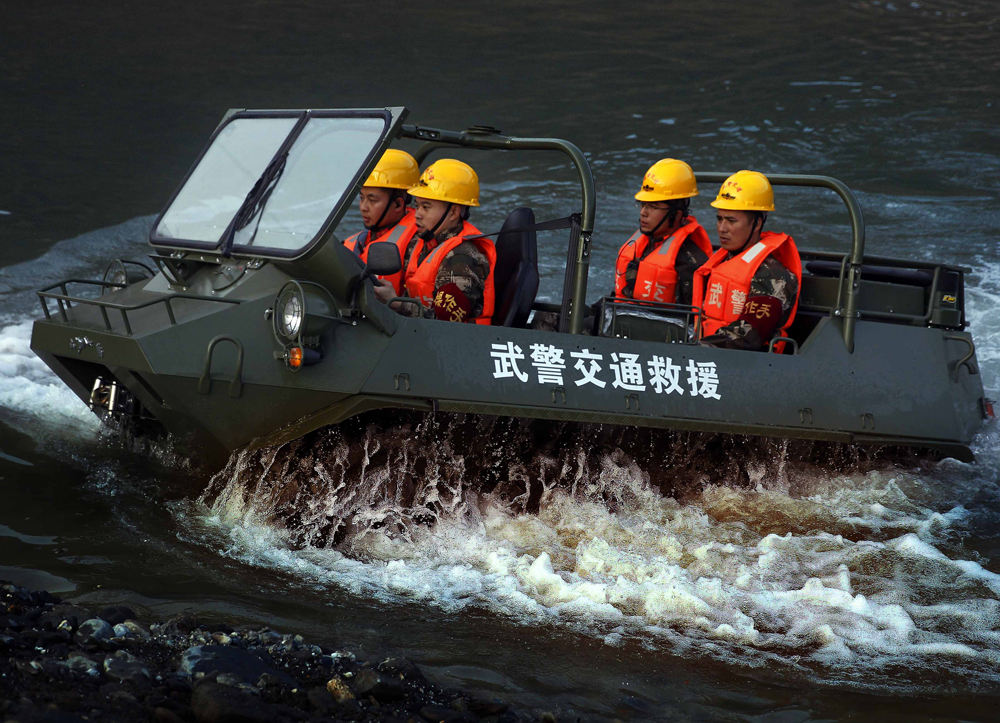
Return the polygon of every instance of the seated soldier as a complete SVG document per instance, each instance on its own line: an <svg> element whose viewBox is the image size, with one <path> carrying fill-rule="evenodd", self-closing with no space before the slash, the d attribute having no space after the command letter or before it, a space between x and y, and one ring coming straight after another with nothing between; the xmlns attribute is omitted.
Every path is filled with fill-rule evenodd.
<svg viewBox="0 0 1000 723"><path fill-rule="evenodd" d="M413 210L409 208L410 199L408 191L417 181L420 174L417 162L409 153L394 149L387 149L363 186L359 195L359 206L365 230L346 239L344 245L355 252L366 263L370 244L374 242L387 242L396 243L402 256L408 244L416 232ZM402 273L379 278L389 282L398 296L401 292Z"/></svg>
<svg viewBox="0 0 1000 723"><path fill-rule="evenodd" d="M639 228L619 251L616 264L614 296L662 303L691 305L692 283L695 271L705 263L712 254L712 247L706 231L689 212L690 199L698 194L695 177L688 163L673 159L662 159L649 168L644 177L641 188L635 197L639 210Z"/></svg>
<svg viewBox="0 0 1000 723"><path fill-rule="evenodd" d="M479 206L479 180L474 170L463 162L452 159L440 159L424 170L417 184L410 189L410 195L416 199L415 222L418 231L403 253L403 294L421 301L423 309L410 302L392 302L392 307L404 315L436 318L441 320L490 324L494 308L494 272L496 253L492 240L480 236L481 232L468 221L471 206ZM381 300L387 303L394 294L384 287L376 287L375 294Z"/></svg>
<svg viewBox="0 0 1000 723"><path fill-rule="evenodd" d="M711 205L717 209L717 229L721 247L695 275L693 305L704 309L701 344L715 347L748 350L765 350L772 338L785 336L795 317L802 274L800 258L794 240L786 234L762 231L769 211L774 211L773 190L767 178L759 172L743 170L731 176L722 184L717 198ZM779 354L784 344L779 341L774 347Z"/></svg>

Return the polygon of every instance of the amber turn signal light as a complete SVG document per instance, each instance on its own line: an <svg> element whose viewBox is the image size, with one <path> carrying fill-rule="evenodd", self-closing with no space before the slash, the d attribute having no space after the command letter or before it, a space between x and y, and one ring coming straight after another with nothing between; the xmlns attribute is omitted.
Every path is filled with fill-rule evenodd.
<svg viewBox="0 0 1000 723"><path fill-rule="evenodd" d="M301 347L291 347L288 352L288 362L289 366L296 369L302 367L303 357L303 351Z"/></svg>

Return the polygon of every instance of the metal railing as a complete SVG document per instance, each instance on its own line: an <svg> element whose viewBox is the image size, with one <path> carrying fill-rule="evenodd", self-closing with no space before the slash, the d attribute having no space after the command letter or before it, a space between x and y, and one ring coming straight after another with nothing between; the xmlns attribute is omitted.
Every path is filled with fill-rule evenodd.
<svg viewBox="0 0 1000 723"><path fill-rule="evenodd" d="M579 227L572 230L569 244L560 323L560 330L575 334L582 333L590 261L591 241L596 213L596 194L592 170L583 152L574 144L564 140L548 138L524 138L507 136L492 128L474 128L460 132L410 125L403 125L398 137L426 141L413 155L420 164L436 149L455 146L486 150L545 150L562 152L570 158L580 178L582 198L582 210Z"/></svg>
<svg viewBox="0 0 1000 723"><path fill-rule="evenodd" d="M122 288L126 285L113 282L78 279L72 278L55 283L36 292L42 306L46 320L52 321L52 311L48 306L47 300L57 301L59 317L64 323L69 323L68 309L72 308L74 304L99 307L106 332L115 333L108 312L109 310L120 312L126 335L130 336L134 333L127 313L164 303L170 324L174 325L178 322L171 302L179 300L204 301L236 305L243 303L242 300L230 299L197 295L175 294L166 295L135 304L122 304L102 299L77 296L69 294L67 286L72 283L93 286ZM62 293L51 292L58 287Z"/></svg>

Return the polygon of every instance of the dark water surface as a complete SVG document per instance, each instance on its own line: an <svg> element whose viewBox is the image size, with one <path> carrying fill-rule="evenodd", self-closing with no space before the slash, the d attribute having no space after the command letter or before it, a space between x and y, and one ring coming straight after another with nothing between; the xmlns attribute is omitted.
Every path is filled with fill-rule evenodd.
<svg viewBox="0 0 1000 723"><path fill-rule="evenodd" d="M407 105L412 123L451 128L490 123L512 134L566 137L589 153L599 188L590 298L610 286L613 254L636 225L632 196L646 167L663 156L683 157L698 169L820 173L839 177L856 190L866 213L869 252L970 265L969 313L988 396L997 397L1000 368L1000 123L1000 10L995 2L766 2L752 3L433 3L216 2L209 4L43 3L0 11L0 264L0 575L94 604L124 601L163 616L184 609L270 624L375 655L398 650L444 681L496 692L534 707L625 719L767 721L846 720L995 720L1000 693L1000 432L990 425L976 444L978 463L900 463L842 470L811 467L780 447L755 486L735 488L721 471L675 500L661 497L624 450L587 469L576 493L556 484L542 513L529 515L476 496L476 480L461 480L452 512L400 539L369 530L339 549L298 548L268 517L267 501L232 481L214 507L196 501L208 478L176 466L167 453L128 453L100 433L89 413L29 352L33 289L62 276L98 274L110 258L140 256L151 221L228 107L342 107ZM559 157L470 153L484 184L477 225L492 230L514 206L531 205L541 219L576 210L576 183ZM845 213L833 194L779 188L770 227L790 232L804 248L845 249L849 239ZM562 240L542 241L543 295L552 299L562 275ZM714 189L704 187L693 209L705 221Z"/></svg>

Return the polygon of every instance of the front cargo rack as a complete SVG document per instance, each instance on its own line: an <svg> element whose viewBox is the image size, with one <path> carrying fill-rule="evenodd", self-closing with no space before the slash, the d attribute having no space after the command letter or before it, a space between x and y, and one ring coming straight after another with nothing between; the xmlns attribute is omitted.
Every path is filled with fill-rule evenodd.
<svg viewBox="0 0 1000 723"><path fill-rule="evenodd" d="M69 284L80 284L105 288L112 287L116 289L123 288L127 285L108 281L97 281L72 278L57 282L36 292L47 320L52 322L52 312L46 303L50 299L57 302L59 316L63 322L69 323L67 310L75 304L99 307L106 332L115 333L107 310L120 312L126 335L130 337L133 333L127 312L143 309L159 304L164 303L171 326L177 324L172 302L177 300L213 302L234 305L242 304L242 300L185 294L174 294L166 295L136 304L122 304L107 300L70 295L67 288ZM52 292L57 287L62 293Z"/></svg>

